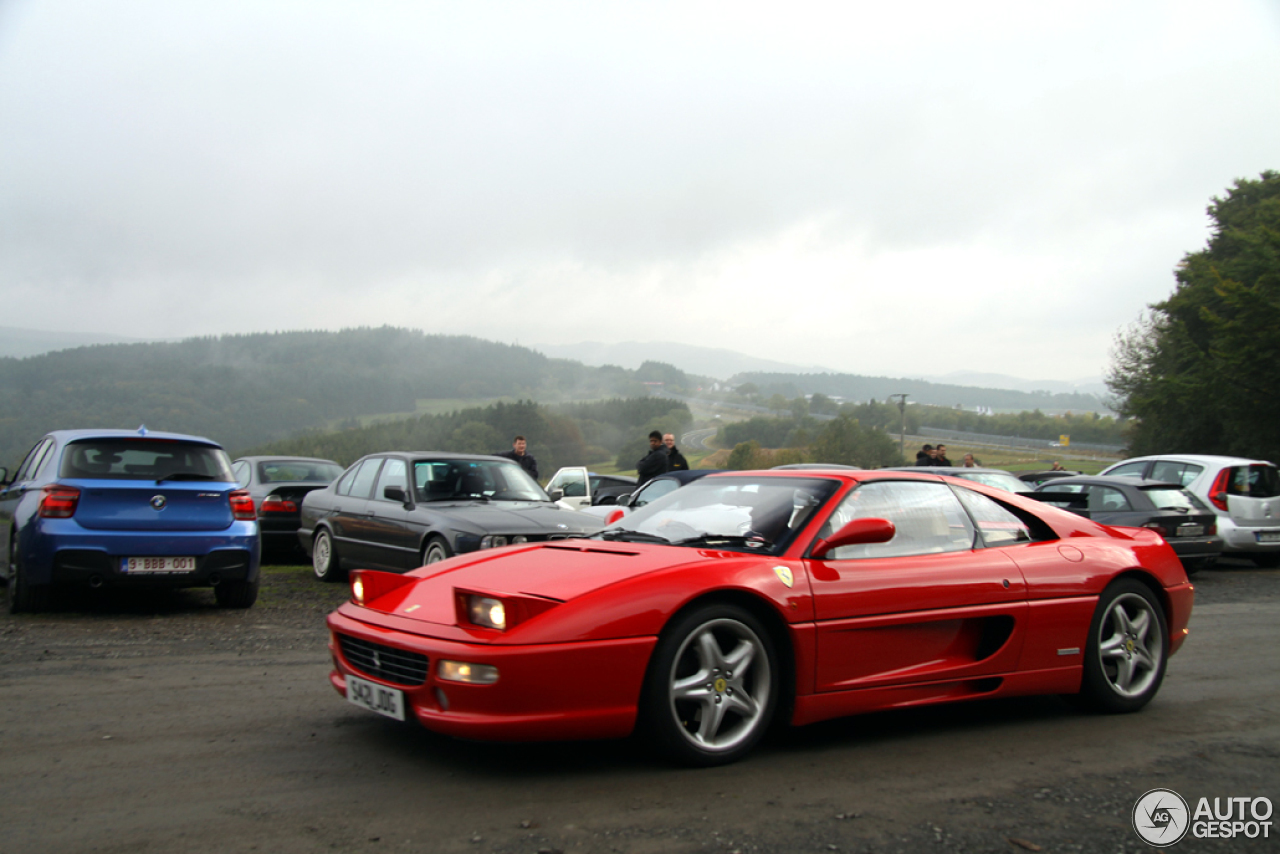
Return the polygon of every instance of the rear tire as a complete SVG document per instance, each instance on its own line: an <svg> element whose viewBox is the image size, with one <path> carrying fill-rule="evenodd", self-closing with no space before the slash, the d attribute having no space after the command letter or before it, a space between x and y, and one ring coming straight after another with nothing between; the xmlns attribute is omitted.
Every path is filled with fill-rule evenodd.
<svg viewBox="0 0 1280 854"><path fill-rule="evenodd" d="M251 607L256 601L259 591L260 581L224 581L214 587L215 598L218 606L222 608L245 609Z"/></svg>
<svg viewBox="0 0 1280 854"><path fill-rule="evenodd" d="M16 546L11 537L8 584L8 605L10 613L35 613L49 610L53 599L51 585L34 585L30 584L25 570L18 559Z"/></svg>
<svg viewBox="0 0 1280 854"><path fill-rule="evenodd" d="M1148 587L1134 580L1125 578L1115 581L1103 591L1089 629L1080 698L1085 705L1097 711L1109 713L1126 713L1136 711L1146 705L1156 694L1162 681L1168 657L1168 632L1164 611Z"/></svg>
<svg viewBox="0 0 1280 854"><path fill-rule="evenodd" d="M340 568L340 558L331 534L328 530L321 530L317 535L313 543L312 558L313 573L318 580L324 582L335 582L340 581L343 574Z"/></svg>

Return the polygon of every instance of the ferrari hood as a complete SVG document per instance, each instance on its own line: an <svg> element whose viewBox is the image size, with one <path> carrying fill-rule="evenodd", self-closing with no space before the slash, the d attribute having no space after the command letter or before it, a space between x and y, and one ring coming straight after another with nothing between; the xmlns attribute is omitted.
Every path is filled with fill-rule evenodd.
<svg viewBox="0 0 1280 854"><path fill-rule="evenodd" d="M400 615L412 614L413 619L446 625L455 625L456 615L453 591L459 589L477 593L518 594L565 602L600 588L637 576L704 557L701 551L658 546L600 542L593 540L567 540L523 546L514 546L461 557L414 571L422 576L401 599L397 590L395 610ZM377 610L379 602L369 603Z"/></svg>

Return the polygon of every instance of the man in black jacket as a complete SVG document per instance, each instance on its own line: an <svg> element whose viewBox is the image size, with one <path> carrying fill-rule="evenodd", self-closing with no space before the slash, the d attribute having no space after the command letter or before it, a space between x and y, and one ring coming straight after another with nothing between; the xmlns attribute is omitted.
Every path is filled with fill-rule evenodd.
<svg viewBox="0 0 1280 854"><path fill-rule="evenodd" d="M637 487L641 486L648 481L657 476L666 473L669 469L669 458L667 450L663 443L662 433L653 430L649 435L650 453L637 463Z"/></svg>
<svg viewBox="0 0 1280 854"><path fill-rule="evenodd" d="M494 454L497 456L511 459L519 463L523 470L527 473L536 481L539 477L536 459L531 455L526 453L527 442L524 436L518 434L513 441L513 447L511 451Z"/></svg>
<svg viewBox="0 0 1280 854"><path fill-rule="evenodd" d="M669 471L687 471L689 467L687 460L678 450L675 444L675 439L674 434L668 433L663 436L663 443L668 453Z"/></svg>

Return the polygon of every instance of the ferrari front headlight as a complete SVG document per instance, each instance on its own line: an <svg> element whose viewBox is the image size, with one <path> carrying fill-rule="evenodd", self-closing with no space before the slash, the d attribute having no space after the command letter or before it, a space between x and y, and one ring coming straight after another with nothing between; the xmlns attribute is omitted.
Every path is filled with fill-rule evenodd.
<svg viewBox="0 0 1280 854"><path fill-rule="evenodd" d="M468 613L470 622L476 625L496 629L502 631L506 630L506 618L505 607L502 601L496 598L474 595L469 597L468 604Z"/></svg>

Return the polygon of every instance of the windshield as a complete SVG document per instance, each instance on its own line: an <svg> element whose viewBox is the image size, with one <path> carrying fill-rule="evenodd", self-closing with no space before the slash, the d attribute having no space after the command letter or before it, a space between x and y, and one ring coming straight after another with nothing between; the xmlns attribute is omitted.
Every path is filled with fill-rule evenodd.
<svg viewBox="0 0 1280 854"><path fill-rule="evenodd" d="M548 497L539 485L515 462L492 460L418 460L413 463L414 483L418 501L458 500L469 499L488 501L550 501Z"/></svg>
<svg viewBox="0 0 1280 854"><path fill-rule="evenodd" d="M989 486L1012 492L1026 492L1031 490L1031 486L1010 473L998 472L983 472L961 473L957 472L953 475Z"/></svg>
<svg viewBox="0 0 1280 854"><path fill-rule="evenodd" d="M693 481L624 517L597 536L606 539L668 543L685 546L721 548L776 554L782 552L837 488L836 480L738 476L712 476Z"/></svg>
<svg viewBox="0 0 1280 854"><path fill-rule="evenodd" d="M229 459L222 449L208 445L165 439L104 438L77 441L68 445L63 455L60 473L63 478L86 479L162 480L195 480L225 482L235 482Z"/></svg>

